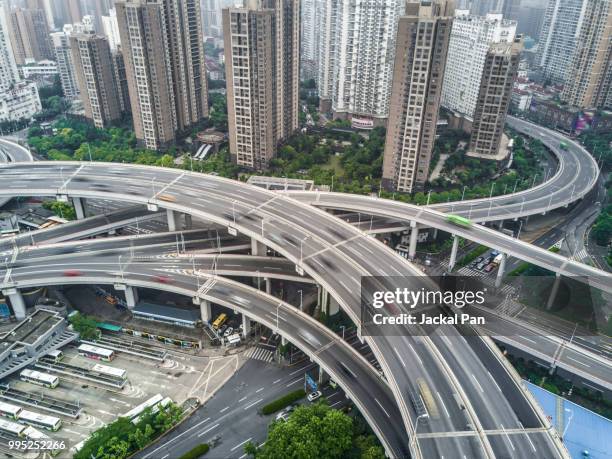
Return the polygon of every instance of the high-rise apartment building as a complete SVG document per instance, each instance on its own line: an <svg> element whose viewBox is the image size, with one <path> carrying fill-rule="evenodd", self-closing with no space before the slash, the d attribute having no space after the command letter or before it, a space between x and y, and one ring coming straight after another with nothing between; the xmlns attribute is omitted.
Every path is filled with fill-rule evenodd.
<svg viewBox="0 0 612 459"><path fill-rule="evenodd" d="M325 0L320 10L320 17L317 21L317 34L319 38L319 68L318 85L323 108L331 106L335 118L350 119L355 127L370 128L376 125L384 125L389 114L389 106L398 19L404 13L406 0L365 0L357 2L353 0Z"/></svg>
<svg viewBox="0 0 612 459"><path fill-rule="evenodd" d="M486 57L480 82L480 89L475 111L468 151L477 155L494 156L498 154L507 112L511 99L513 85L517 74L522 46L522 40L520 36L511 43L496 43L491 45Z"/></svg>
<svg viewBox="0 0 612 459"><path fill-rule="evenodd" d="M320 31L319 16L320 12L324 10L323 0L301 0L301 36L300 40L301 52L301 79L306 80L316 78L318 73L318 66L319 52L318 47L320 43L318 38Z"/></svg>
<svg viewBox="0 0 612 459"><path fill-rule="evenodd" d="M214 39L214 44L223 46L222 13L222 9L228 7L241 3L234 0L201 0L202 25L204 34L205 37Z"/></svg>
<svg viewBox="0 0 612 459"><path fill-rule="evenodd" d="M444 77L442 96L442 106L460 116L472 122L479 94L481 79L485 62L490 47L492 43L513 42L517 25L516 21L504 20L501 14L488 14L484 16L478 16L470 15L468 10L456 10L450 38L448 55Z"/></svg>
<svg viewBox="0 0 612 459"><path fill-rule="evenodd" d="M23 65L28 61L32 60L37 61L48 59L54 59L45 12L40 9L32 10L17 7L10 10L10 18L9 33L15 58L17 65Z"/></svg>
<svg viewBox="0 0 612 459"><path fill-rule="evenodd" d="M434 144L449 39L451 32L453 9L452 1L440 0L434 1L410 2L406 4L406 15L401 17L398 25L392 93L383 162L382 186L386 189L409 192L422 187L429 177L429 166Z"/></svg>
<svg viewBox="0 0 612 459"><path fill-rule="evenodd" d="M128 82L125 67L125 63L122 51L119 45L116 50L111 52L112 56L113 72L116 87L118 91L120 110L123 113L129 113L131 109L130 103Z"/></svg>
<svg viewBox="0 0 612 459"><path fill-rule="evenodd" d="M85 113L85 117L91 120L96 127L103 128L121 117L119 96L113 72L113 66L110 48L106 36L90 33L80 33L70 36L70 46L79 90Z"/></svg>
<svg viewBox="0 0 612 459"><path fill-rule="evenodd" d="M69 99L75 99L79 97L79 92L72 55L70 47L70 38L71 34L76 33L79 28L71 24L65 24L61 32L55 32L50 34L55 53L55 57L62 87L65 97Z"/></svg>
<svg viewBox="0 0 612 459"><path fill-rule="evenodd" d="M208 115L207 90L199 0L134 0L115 2L121 44L124 57L136 138L147 147L156 150L165 148L175 137L178 132L182 132Z"/></svg>
<svg viewBox="0 0 612 459"><path fill-rule="evenodd" d="M230 153L234 162L242 166L258 170L265 169L270 159L275 155L278 142L292 134L298 128L300 5L299 0L248 0L244 7L223 9L223 21L230 146Z"/></svg>
<svg viewBox="0 0 612 459"><path fill-rule="evenodd" d="M568 71L562 98L571 105L583 108L612 108L612 0L586 0L586 4L583 14L575 49Z"/></svg>
<svg viewBox="0 0 612 459"><path fill-rule="evenodd" d="M12 48L9 35L9 19L8 10L5 4L0 0L0 92L5 92L15 83L19 80L19 75Z"/></svg>
<svg viewBox="0 0 612 459"><path fill-rule="evenodd" d="M541 69L544 77L554 83L563 84L566 80L566 73L570 65L573 53L577 45L577 39L583 18L587 0L550 0L545 12L536 58L536 63Z"/></svg>
<svg viewBox="0 0 612 459"><path fill-rule="evenodd" d="M111 8L109 11L107 16L101 16L102 32L108 39L109 45L112 51L114 52L120 44L120 38L116 12L114 8Z"/></svg>

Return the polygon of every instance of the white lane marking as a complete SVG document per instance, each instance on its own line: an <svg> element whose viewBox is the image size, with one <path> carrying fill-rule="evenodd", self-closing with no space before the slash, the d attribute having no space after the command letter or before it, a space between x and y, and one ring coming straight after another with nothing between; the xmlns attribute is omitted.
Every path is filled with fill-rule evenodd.
<svg viewBox="0 0 612 459"><path fill-rule="evenodd" d="M567 355L567 359L571 360L577 363L587 367L589 367L591 366L578 360L568 356Z"/></svg>
<svg viewBox="0 0 612 459"><path fill-rule="evenodd" d="M503 424L500 424L501 427L504 432L505 435L509 443L512 448L513 452L515 449L515 448L510 438L510 437L506 431L505 433L505 426L504 428Z"/></svg>
<svg viewBox="0 0 612 459"><path fill-rule="evenodd" d="M476 378L473 373L471 375L475 383L481 392L484 393L484 391L482 387Z"/></svg>
<svg viewBox="0 0 612 459"><path fill-rule="evenodd" d="M278 380L273 381L273 384L275 384L281 381L281 379L276 379Z"/></svg>
<svg viewBox="0 0 612 459"><path fill-rule="evenodd" d="M198 427L202 424L207 422L211 418L206 418L190 428L173 438L167 441L162 445L154 450L150 453L146 455L143 459L145 459L149 457L161 449L166 447L168 444L173 442L185 434Z"/></svg>
<svg viewBox="0 0 612 459"><path fill-rule="evenodd" d="M389 414L382 405L375 397L374 399L376 402L384 412L387 416L389 419L390 417L390 415Z"/></svg>
<svg viewBox="0 0 612 459"><path fill-rule="evenodd" d="M299 378L295 380L287 384L286 383L286 387L288 387L294 384L303 380L303 378Z"/></svg>
<svg viewBox="0 0 612 459"><path fill-rule="evenodd" d="M247 399L247 396L246 396L242 398L237 402L241 402Z"/></svg>
<svg viewBox="0 0 612 459"><path fill-rule="evenodd" d="M396 347L393 348L393 349L404 368L406 368L406 365L403 359L398 351Z"/></svg>
<svg viewBox="0 0 612 459"><path fill-rule="evenodd" d="M262 391L263 389L264 391L264 387L262 387L258 389L254 392L257 393L258 393Z"/></svg>
<svg viewBox="0 0 612 459"><path fill-rule="evenodd" d="M488 370L487 372L489 375L491 379L492 380L499 391L502 392L502 391L498 384L492 375Z"/></svg>
<svg viewBox="0 0 612 459"><path fill-rule="evenodd" d="M252 407L257 404L263 400L263 398L257 400L256 401L249 404L250 405L245 406L244 410L246 410Z"/></svg>
<svg viewBox="0 0 612 459"><path fill-rule="evenodd" d="M219 411L221 412L219 413L222 413L229 409L229 406L227 406Z"/></svg>
<svg viewBox="0 0 612 459"><path fill-rule="evenodd" d="M237 445L232 448L231 451L235 451L238 448L246 443L252 439L252 437L249 437L249 438Z"/></svg>
<svg viewBox="0 0 612 459"><path fill-rule="evenodd" d="M204 435L214 429L219 426L219 423L216 424L210 427L206 430L197 435L200 437Z"/></svg>
<svg viewBox="0 0 612 459"><path fill-rule="evenodd" d="M450 415L440 394L441 393L437 392L438 397L446 414L446 416L450 418Z"/></svg>

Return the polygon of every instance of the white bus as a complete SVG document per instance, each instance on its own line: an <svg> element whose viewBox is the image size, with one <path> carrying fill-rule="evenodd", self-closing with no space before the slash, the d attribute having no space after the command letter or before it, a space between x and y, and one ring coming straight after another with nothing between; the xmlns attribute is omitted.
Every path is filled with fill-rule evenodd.
<svg viewBox="0 0 612 459"><path fill-rule="evenodd" d="M146 408L153 407L159 403L163 400L163 396L160 394L156 394L156 395L147 400L141 404L135 407L122 416L131 420L140 415Z"/></svg>
<svg viewBox="0 0 612 459"><path fill-rule="evenodd" d="M24 435L28 440L39 441L49 441L53 440L50 437L31 426L27 426L23 431ZM58 449L45 450L52 455L50 456L55 456L62 452L62 450L58 448ZM64 441L59 441L59 443Z"/></svg>
<svg viewBox="0 0 612 459"><path fill-rule="evenodd" d="M163 408L167 406L174 401L170 397L166 397L159 402L152 406L151 412L154 414L158 412L160 408ZM141 417L142 416L137 416L132 419L132 424L136 424L140 421Z"/></svg>
<svg viewBox="0 0 612 459"><path fill-rule="evenodd" d="M58 386L59 382L59 377L55 376L45 373L28 369L23 369L20 374L20 379L24 381L29 382L40 385L50 388L54 388Z"/></svg>
<svg viewBox="0 0 612 459"><path fill-rule="evenodd" d="M112 367L105 365L100 364L96 364L91 370L100 374L114 377L119 378L123 380L127 380L127 371L124 369Z"/></svg>
<svg viewBox="0 0 612 459"><path fill-rule="evenodd" d="M21 410L21 407L20 407L0 401L0 416L2 416L13 419L17 419Z"/></svg>
<svg viewBox="0 0 612 459"><path fill-rule="evenodd" d="M49 358L53 360L54 363L58 363L59 362L63 359L64 355L62 351L60 350L55 350L46 354Z"/></svg>
<svg viewBox="0 0 612 459"><path fill-rule="evenodd" d="M29 425L35 427L42 428L53 431L57 431L61 426L63 422L59 418L25 410L22 410L18 418L18 422Z"/></svg>
<svg viewBox="0 0 612 459"><path fill-rule="evenodd" d="M24 432L26 427L20 424L8 421L4 419L0 418L0 431L7 432L20 437L24 436Z"/></svg>
<svg viewBox="0 0 612 459"><path fill-rule="evenodd" d="M115 356L114 351L109 349L101 348L87 344L81 344L78 348L78 353L83 356L89 358L99 360L107 361L111 361Z"/></svg>

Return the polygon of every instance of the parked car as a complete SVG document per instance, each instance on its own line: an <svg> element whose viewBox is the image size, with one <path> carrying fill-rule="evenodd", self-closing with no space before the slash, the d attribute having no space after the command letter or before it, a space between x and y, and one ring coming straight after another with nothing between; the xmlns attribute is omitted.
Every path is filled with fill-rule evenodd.
<svg viewBox="0 0 612 459"><path fill-rule="evenodd" d="M233 333L234 329L230 326L228 326L226 330L224 332L223 336L226 337L230 336Z"/></svg>
<svg viewBox="0 0 612 459"><path fill-rule="evenodd" d="M482 270L483 268L483 267L487 264L483 261L479 263L476 267L477 270Z"/></svg>
<svg viewBox="0 0 612 459"><path fill-rule="evenodd" d="M484 267L484 272L488 273L494 270L495 268L495 264L491 263L490 263Z"/></svg>
<svg viewBox="0 0 612 459"><path fill-rule="evenodd" d="M315 391L310 393L309 393L307 397L308 401L313 402L318 399L322 396L322 392L320 391Z"/></svg>

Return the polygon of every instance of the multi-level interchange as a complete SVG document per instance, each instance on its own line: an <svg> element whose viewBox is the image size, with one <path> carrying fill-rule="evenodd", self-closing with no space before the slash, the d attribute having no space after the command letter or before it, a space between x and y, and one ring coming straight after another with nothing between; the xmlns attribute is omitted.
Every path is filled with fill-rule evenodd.
<svg viewBox="0 0 612 459"><path fill-rule="evenodd" d="M170 233L135 238L93 239L54 246L49 242L66 241L105 231L148 213L142 210L127 209L110 216L90 218L47 231L2 241L3 260L0 285L19 319L26 314L19 290L34 286L63 284L106 284L125 291L128 307L134 307L138 288L160 289L191 297L200 307L203 321L210 320L211 302L242 312L245 331L256 321L275 331L302 350L341 386L370 424L390 457L568 457L563 443L518 376L489 337L459 335L457 331L445 326L428 336L360 336L369 345L382 369L382 375L343 339L300 310L270 294L269 279L277 278L318 284L322 298L331 297L355 323L360 333L360 292L362 276L384 276L387 289L393 289L393 276L412 276L414 290L432 285L423 272L366 232L324 210L342 210L362 213L364 221L394 221L396 227L411 228L410 253L415 254L419 227L436 228L498 250L505 257L512 256L556 272L558 276L578 276L607 292L612 291L611 275L478 224L465 228L450 224L444 212L463 215L475 222L499 221L548 212L584 197L595 185L599 172L597 164L583 147L552 131L515 118L508 121L515 130L539 139L558 155L559 166L555 175L532 189L499 197L420 207L383 199L328 192L274 192L211 175L134 165L87 162L24 162L21 157L0 166L0 199L22 196L51 196L74 203L79 219L83 219L84 201L93 197L144 205L150 213L166 212ZM178 257L171 266L161 258L133 256L135 247L145 255L159 254L158 244L174 240L177 221L183 214L220 225L236 236L236 244L251 244L251 255L206 255ZM423 422L409 396L421 378L438 398L446 415ZM539 335L523 341L518 333L499 338L545 359L553 338ZM589 371L592 384L610 390L609 367L585 364L581 371ZM225 277L238 276L263 278L267 288L260 290ZM187 252L191 241L205 237L192 229L181 242ZM496 335L496 327L517 326L499 319L490 321L488 333ZM594 358L583 352L570 348L572 360ZM66 269L79 270L80 277L65 277ZM452 249L450 266L456 263L457 242ZM285 258L266 256L266 246ZM159 275L171 275L174 282L159 282ZM566 142L569 148L560 155L559 140ZM572 369L572 361L560 360L557 364ZM497 280L504 275L502 262Z"/></svg>

